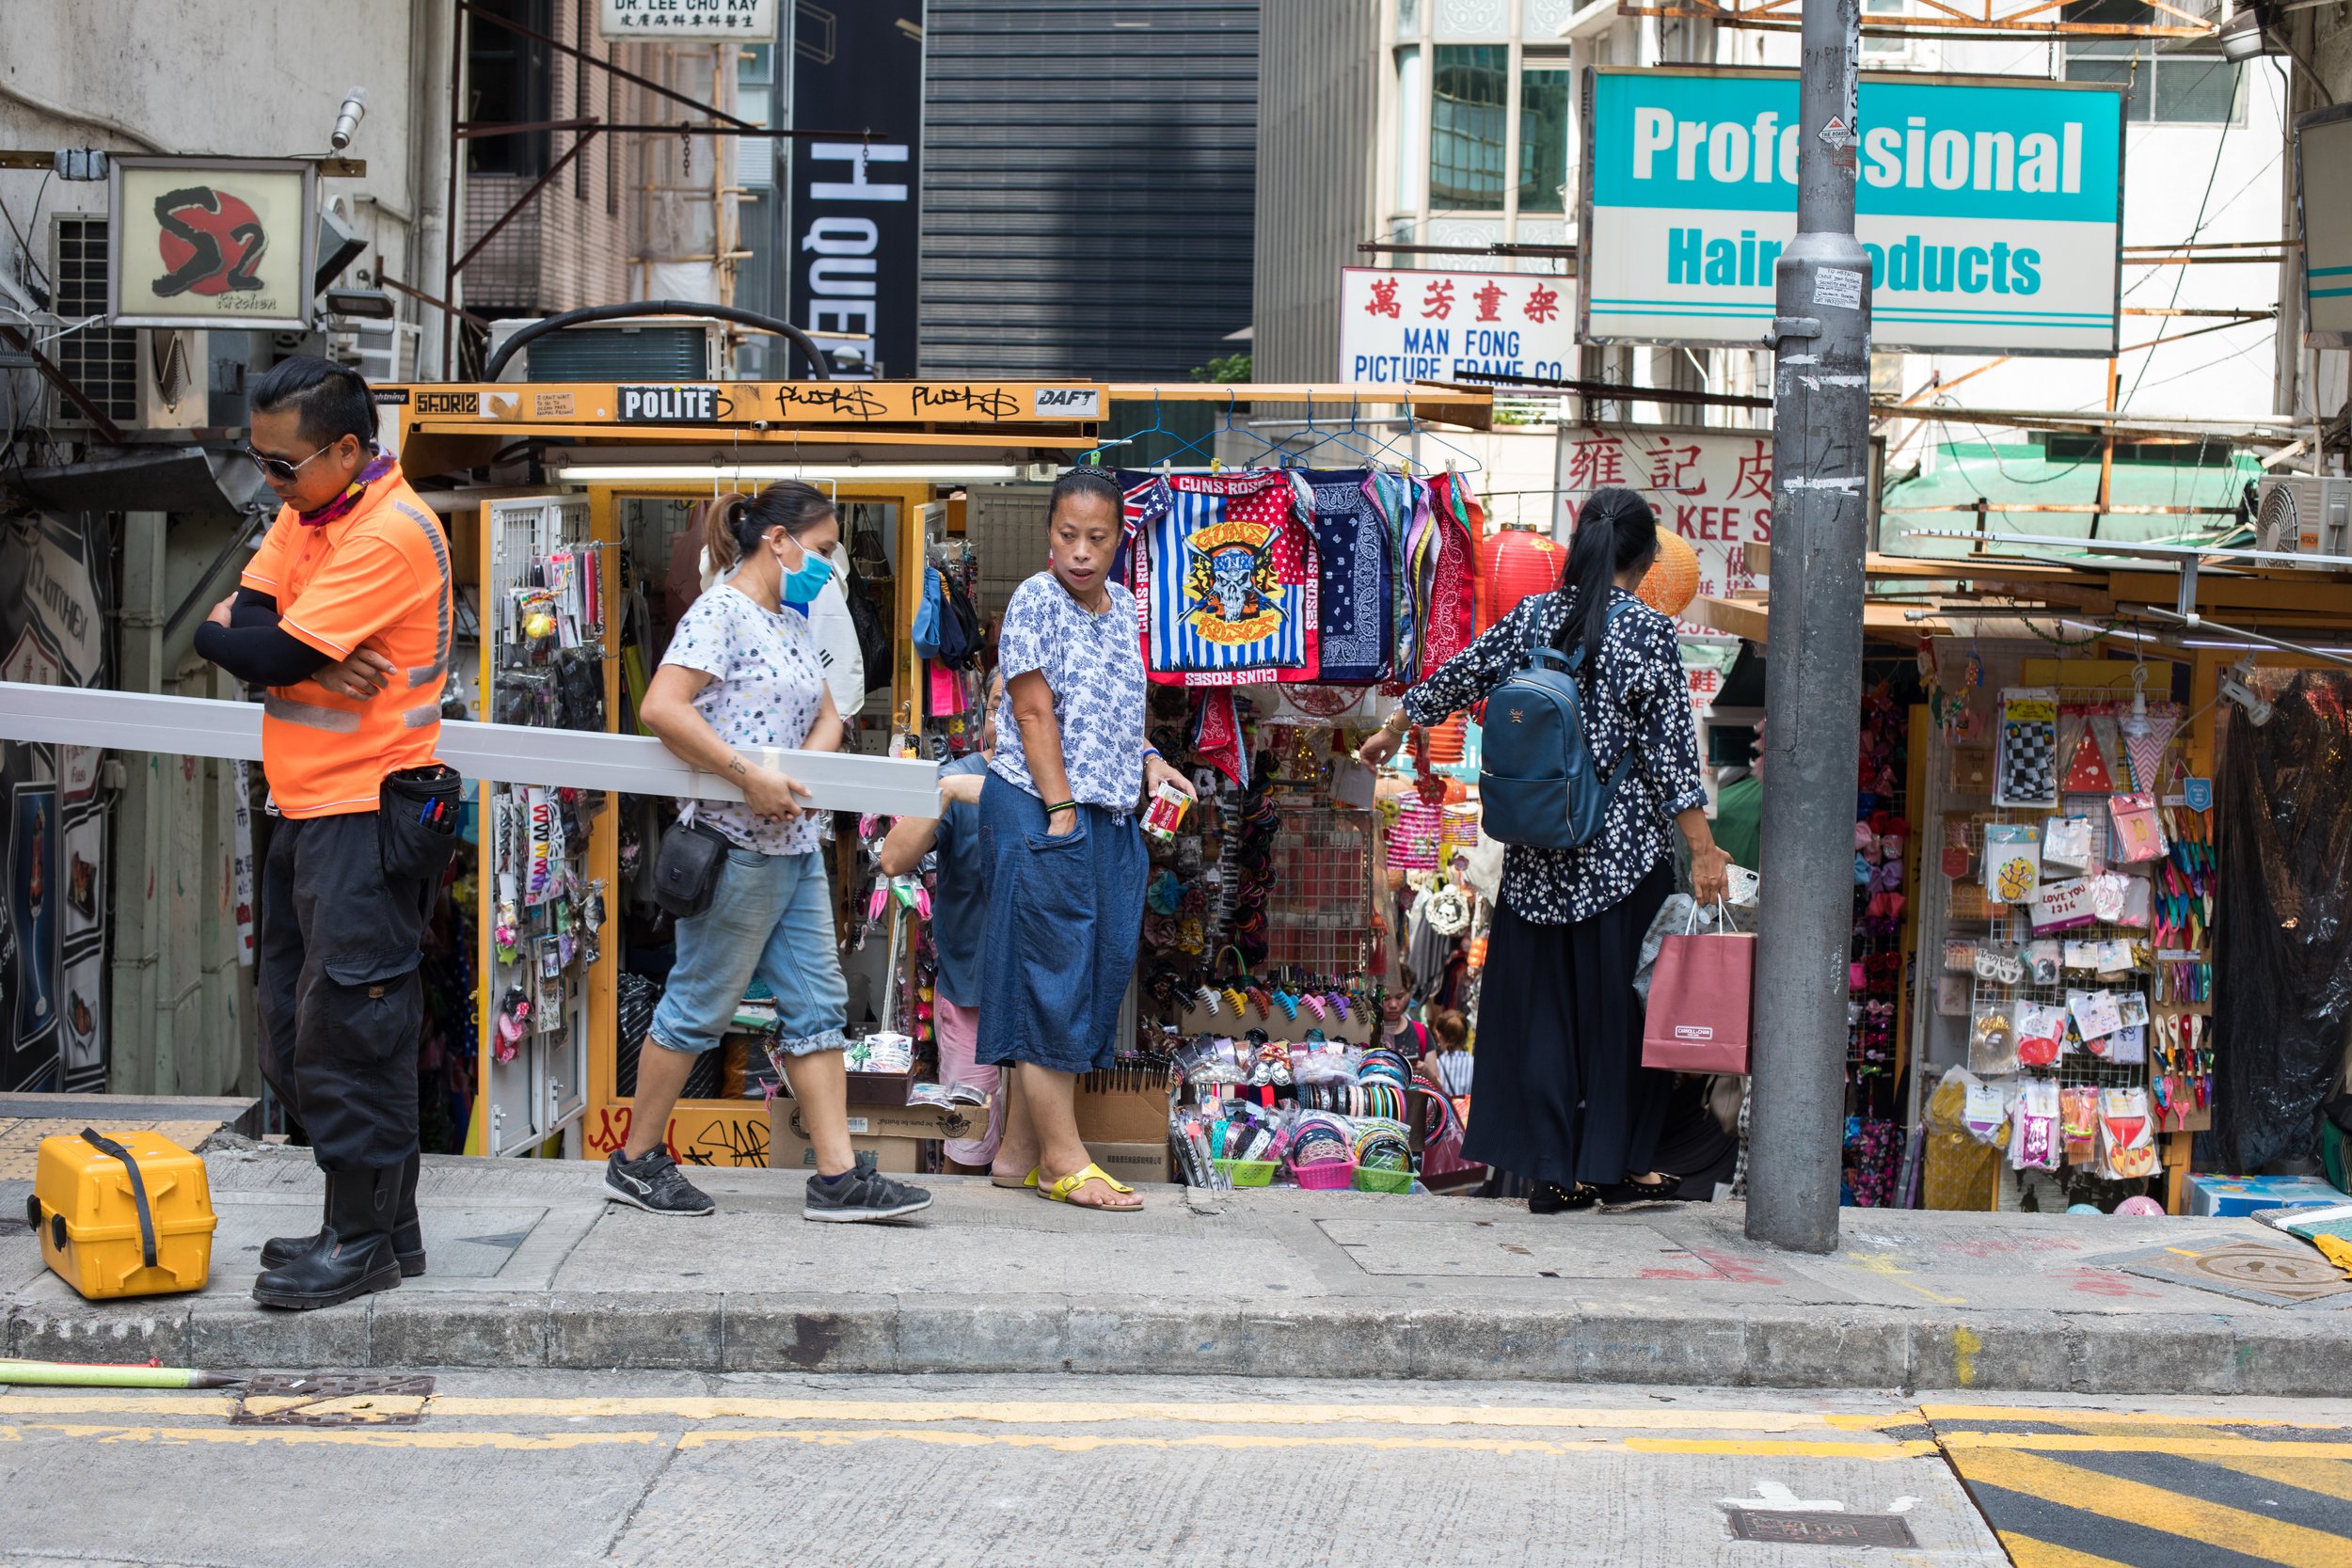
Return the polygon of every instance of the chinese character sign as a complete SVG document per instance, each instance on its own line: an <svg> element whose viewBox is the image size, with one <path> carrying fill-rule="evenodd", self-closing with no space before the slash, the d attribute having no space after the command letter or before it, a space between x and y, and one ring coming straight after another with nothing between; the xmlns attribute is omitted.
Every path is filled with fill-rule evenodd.
<svg viewBox="0 0 2352 1568"><path fill-rule="evenodd" d="M1340 380L1355 383L1406 383L1424 379L1447 380L1468 372L1558 380L1576 373L1573 284L1551 276L1343 268Z"/></svg>
<svg viewBox="0 0 2352 1568"><path fill-rule="evenodd" d="M1681 431L1655 428L1562 427L1556 461L1557 534L1565 540L1572 533L1579 511L1595 489L1617 485L1637 490L1653 505L1661 527L1673 529L1691 545L1699 562L1701 596L1722 597L1765 587L1765 578L1749 546L1769 545L1772 535L1772 436L1769 431Z"/></svg>
<svg viewBox="0 0 2352 1568"><path fill-rule="evenodd" d="M600 34L608 40L653 39L677 41L723 39L747 43L772 42L777 37L777 0L602 0Z"/></svg>

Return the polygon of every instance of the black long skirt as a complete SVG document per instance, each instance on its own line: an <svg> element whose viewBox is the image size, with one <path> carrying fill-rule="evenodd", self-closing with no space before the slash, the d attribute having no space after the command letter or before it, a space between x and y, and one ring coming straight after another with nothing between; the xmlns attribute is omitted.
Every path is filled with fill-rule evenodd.
<svg viewBox="0 0 2352 1568"><path fill-rule="evenodd" d="M1676 882L1676 862L1670 854L1662 858L1626 898L1589 919L1563 926L1534 924L1498 907L1490 936L1477 1029L1471 1113L1463 1145L1463 1158L1538 1182L1609 1184L1653 1168L1672 1075L1640 1066L1644 1006L1632 986L1644 936Z"/></svg>

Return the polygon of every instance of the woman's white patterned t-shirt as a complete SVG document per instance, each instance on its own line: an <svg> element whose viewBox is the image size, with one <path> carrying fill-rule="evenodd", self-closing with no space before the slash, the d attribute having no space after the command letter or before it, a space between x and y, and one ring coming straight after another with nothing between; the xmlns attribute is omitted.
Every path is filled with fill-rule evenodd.
<svg viewBox="0 0 2352 1568"><path fill-rule="evenodd" d="M1099 615L1082 607L1049 571L1034 575L1016 589L1005 611L999 638L999 670L1009 688L999 708L993 772L1033 795L1040 793L1029 768L1009 687L1013 678L1033 671L1042 673L1052 694L1071 800L1120 811L1133 810L1140 797L1146 746L1146 681L1135 600L1124 587L1107 583L1109 604Z"/></svg>
<svg viewBox="0 0 2352 1568"><path fill-rule="evenodd" d="M693 699L693 706L724 742L742 749L802 747L820 715L826 685L818 649L807 620L799 614L769 611L730 584L723 583L701 594L679 620L661 661L710 674L711 679ZM790 821L756 816L745 802L679 802L693 805L695 816L742 847L781 855L802 854L818 847L821 825L814 813Z"/></svg>

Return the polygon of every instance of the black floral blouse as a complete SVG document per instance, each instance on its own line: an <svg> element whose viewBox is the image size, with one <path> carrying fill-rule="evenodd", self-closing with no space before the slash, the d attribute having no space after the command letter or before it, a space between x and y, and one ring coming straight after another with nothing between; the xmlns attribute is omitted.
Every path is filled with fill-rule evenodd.
<svg viewBox="0 0 2352 1568"><path fill-rule="evenodd" d="M1587 845L1568 851L1508 846L1501 889L1502 904L1530 923L1556 926L1590 919L1627 897L1670 848L1670 818L1705 801L1693 722L1672 620L1637 601L1612 622L1602 642L1597 681L1581 675L1587 744L1604 774L1632 747L1637 758L1613 800L1599 834ZM1574 589L1525 598L1506 616L1405 696L1405 712L1415 724L1431 725L1477 702L1528 663L1529 649L1553 641L1575 615ZM1613 598L1634 599L1624 588L1612 588Z"/></svg>

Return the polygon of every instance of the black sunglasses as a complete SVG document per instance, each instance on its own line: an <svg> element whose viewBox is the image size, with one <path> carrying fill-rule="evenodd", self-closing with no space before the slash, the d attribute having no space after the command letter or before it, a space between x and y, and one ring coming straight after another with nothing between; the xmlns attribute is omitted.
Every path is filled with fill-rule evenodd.
<svg viewBox="0 0 2352 1568"><path fill-rule="evenodd" d="M333 449L341 440L330 442L300 460L293 461L262 453L247 446L242 449L243 455L252 462L266 479L280 483L290 483L294 480L300 468L317 457Z"/></svg>

